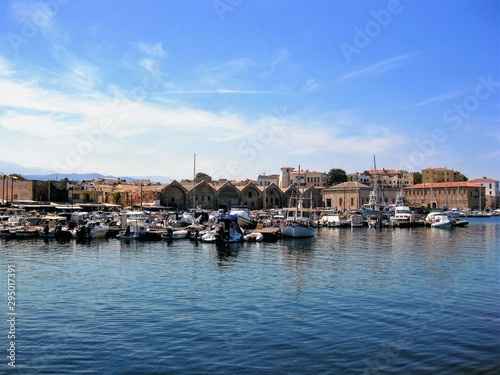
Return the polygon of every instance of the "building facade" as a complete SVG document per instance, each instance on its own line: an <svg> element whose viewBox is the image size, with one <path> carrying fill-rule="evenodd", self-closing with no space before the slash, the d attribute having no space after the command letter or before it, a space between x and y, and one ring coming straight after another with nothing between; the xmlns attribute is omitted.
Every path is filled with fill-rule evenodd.
<svg viewBox="0 0 500 375"><path fill-rule="evenodd" d="M422 183L429 183L450 182L459 182L461 173L460 172L445 168L427 168L422 170Z"/></svg>
<svg viewBox="0 0 500 375"><path fill-rule="evenodd" d="M475 183L467 182L440 182L436 183L422 183L411 186L404 189L405 200L413 205L425 207L430 209L439 208L453 208L478 210L480 207L484 207L484 187Z"/></svg>
<svg viewBox="0 0 500 375"><path fill-rule="evenodd" d="M485 188L484 192L485 198L484 206L480 209L489 208L494 210L500 208L500 182L491 178L485 177L477 179L471 180L468 182L478 184Z"/></svg>

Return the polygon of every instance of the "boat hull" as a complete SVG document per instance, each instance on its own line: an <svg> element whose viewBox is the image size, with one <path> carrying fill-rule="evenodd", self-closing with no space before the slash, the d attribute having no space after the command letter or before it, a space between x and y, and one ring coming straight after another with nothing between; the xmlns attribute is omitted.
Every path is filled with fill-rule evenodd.
<svg viewBox="0 0 500 375"><path fill-rule="evenodd" d="M293 223L291 224L287 224L282 230L282 236L286 237L295 238L301 238L314 237L315 235L315 229L314 227L306 226L299 224Z"/></svg>

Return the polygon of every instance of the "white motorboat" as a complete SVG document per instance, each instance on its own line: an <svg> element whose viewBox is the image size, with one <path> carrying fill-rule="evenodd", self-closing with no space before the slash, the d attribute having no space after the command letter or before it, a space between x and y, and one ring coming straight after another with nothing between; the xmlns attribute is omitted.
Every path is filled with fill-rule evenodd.
<svg viewBox="0 0 500 375"><path fill-rule="evenodd" d="M171 228L167 228L164 232L161 233L161 237L162 239L171 240L183 239L187 239L190 233L191 232L187 229L175 229Z"/></svg>
<svg viewBox="0 0 500 375"><path fill-rule="evenodd" d="M210 230L201 236L201 241L205 242L226 243L233 243L240 242L244 241L244 235L243 231L239 225L237 215L222 215L215 218L214 224L214 228Z"/></svg>
<svg viewBox="0 0 500 375"><path fill-rule="evenodd" d="M255 229L257 223L256 222L251 216L250 214L250 210L245 206L232 206L229 213L231 215L236 215L240 226L243 229Z"/></svg>
<svg viewBox="0 0 500 375"><path fill-rule="evenodd" d="M97 220L87 222L86 226L90 229L90 233L89 234L90 238L105 238L109 230L109 226L105 225L101 222Z"/></svg>
<svg viewBox="0 0 500 375"><path fill-rule="evenodd" d="M403 206L405 205L401 206L395 206L394 209L394 215L390 217L390 221L391 225L396 226L401 224L405 224L411 222L413 219L413 217L409 206Z"/></svg>
<svg viewBox="0 0 500 375"><path fill-rule="evenodd" d="M449 219L448 215L444 213L440 212L432 212L428 214L426 218L426 222L433 228L448 229L452 228L453 224L453 221Z"/></svg>

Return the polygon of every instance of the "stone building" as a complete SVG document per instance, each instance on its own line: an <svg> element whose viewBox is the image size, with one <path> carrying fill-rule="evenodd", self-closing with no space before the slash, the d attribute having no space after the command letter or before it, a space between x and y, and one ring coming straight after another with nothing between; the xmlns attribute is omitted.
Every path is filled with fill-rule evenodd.
<svg viewBox="0 0 500 375"><path fill-rule="evenodd" d="M460 176L460 172L445 168L427 168L422 170L422 183L428 183L449 182L459 182Z"/></svg>
<svg viewBox="0 0 500 375"><path fill-rule="evenodd" d="M481 185L469 182L439 182L437 183L423 183L404 188L405 200L411 204L426 207L431 209L436 208L450 208L454 207L462 209L468 209L477 210L482 206L484 209L484 202L481 203L485 196L484 189Z"/></svg>

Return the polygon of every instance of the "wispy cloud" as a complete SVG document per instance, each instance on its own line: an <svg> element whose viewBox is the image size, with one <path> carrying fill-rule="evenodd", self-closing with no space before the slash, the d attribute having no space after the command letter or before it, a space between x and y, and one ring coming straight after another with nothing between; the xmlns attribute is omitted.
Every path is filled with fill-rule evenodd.
<svg viewBox="0 0 500 375"><path fill-rule="evenodd" d="M61 39L65 37L59 24L55 22L55 18L59 10L59 7L50 7L48 2L36 2L20 1L11 3L11 11L14 18L20 25L24 26L29 25L33 29L35 33L41 32L41 34L52 39Z"/></svg>
<svg viewBox="0 0 500 375"><path fill-rule="evenodd" d="M201 95L226 94L230 94L253 95L259 95L264 94L271 95L275 95L279 94L282 95L282 93L275 92L271 91L251 90L226 89L204 90L198 90L171 90L163 91L163 93L168 94L192 95L200 94Z"/></svg>
<svg viewBox="0 0 500 375"><path fill-rule="evenodd" d="M408 63L415 55L415 53L408 53L380 61L365 68L354 71L348 73L343 75L336 79L334 83L337 84L350 79L361 77L371 76L381 74L391 70L395 69Z"/></svg>
<svg viewBox="0 0 500 375"><path fill-rule="evenodd" d="M430 97L408 107L409 108L423 106L429 104L445 101L453 99L460 97L464 95L464 92L458 91L447 93L436 96Z"/></svg>
<svg viewBox="0 0 500 375"><path fill-rule="evenodd" d="M167 52L165 51L161 42L153 43L143 42L141 42L137 44L137 48L142 52L152 57L156 57L163 58L167 56Z"/></svg>

